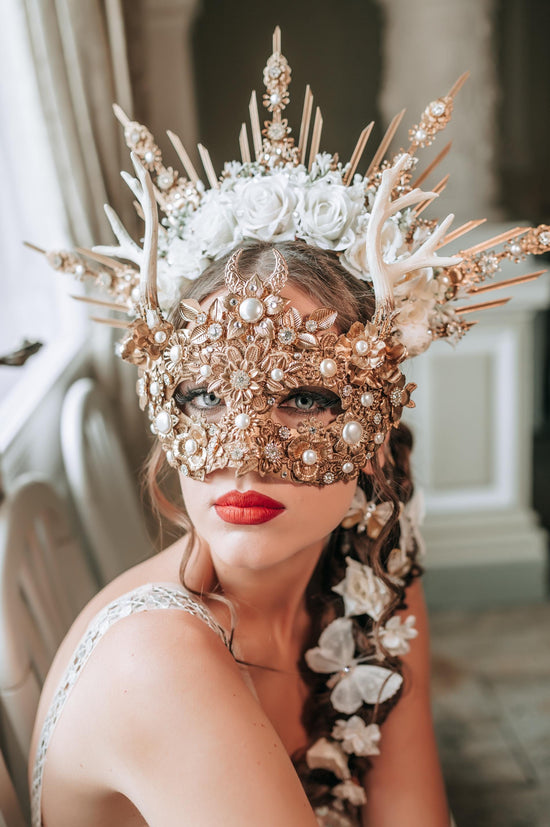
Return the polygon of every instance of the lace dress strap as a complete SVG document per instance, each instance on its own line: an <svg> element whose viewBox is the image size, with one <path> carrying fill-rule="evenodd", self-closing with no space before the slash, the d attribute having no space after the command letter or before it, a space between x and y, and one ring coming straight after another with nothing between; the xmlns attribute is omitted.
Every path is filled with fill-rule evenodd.
<svg viewBox="0 0 550 827"><path fill-rule="evenodd" d="M141 586L116 599L106 606L94 617L80 641L62 678L51 703L42 728L34 762L31 793L31 801L32 827L41 827L41 794L46 753L56 725L69 695L90 656L101 639L114 623L123 618L139 612L160 609L179 609L187 612L202 620L221 638L224 644L228 646L227 638L223 629L203 605L183 588L173 584L154 583Z"/></svg>

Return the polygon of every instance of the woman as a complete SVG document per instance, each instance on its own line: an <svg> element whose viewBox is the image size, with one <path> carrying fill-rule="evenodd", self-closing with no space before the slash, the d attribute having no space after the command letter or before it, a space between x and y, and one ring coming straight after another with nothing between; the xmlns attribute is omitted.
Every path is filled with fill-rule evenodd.
<svg viewBox="0 0 550 827"><path fill-rule="evenodd" d="M265 106L273 114L262 135L253 117L255 162L241 133L242 164L228 164L218 182L203 148L202 157L212 188L206 193L182 147L175 141L190 180L165 167L148 131L122 117L139 181L127 177L145 219L145 242L141 250L110 214L120 246L86 254L102 266L95 274L117 299L112 308L135 311L119 353L139 368L138 394L159 442L148 467L152 498L187 530L174 545L116 579L86 607L63 642L44 687L31 751L37 755L31 773L34 826L93 825L344 825L446 827L449 819L430 717L428 631L416 557L419 550L409 469L410 435L398 422L415 386L406 384L400 364L440 336L459 338L469 327L449 304L479 282L484 264L475 251L462 259L437 255L452 217L435 226L415 209L435 195L412 188L413 152L448 122L453 95L430 104L414 134L410 150L364 177L354 175L366 137L345 167L333 156L317 155L319 132L314 128L310 167L303 166L305 142L295 147L282 117L290 75L277 33L265 73ZM516 257L550 246L547 229L537 227L493 259ZM177 470L184 502L171 507L156 482L166 464ZM56 254L50 258L56 269L75 269L75 256ZM164 312L157 284L170 296L171 314ZM166 215L159 240L156 202ZM177 289L184 276L193 278L185 294Z"/></svg>

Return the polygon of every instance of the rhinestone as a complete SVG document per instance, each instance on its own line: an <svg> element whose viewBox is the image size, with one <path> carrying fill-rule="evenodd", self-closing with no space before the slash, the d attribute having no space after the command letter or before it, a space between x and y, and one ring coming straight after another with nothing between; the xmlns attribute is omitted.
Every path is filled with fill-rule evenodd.
<svg viewBox="0 0 550 827"><path fill-rule="evenodd" d="M379 432L374 435L374 440L375 444L380 445L384 442L385 437L384 433L380 432Z"/></svg>
<svg viewBox="0 0 550 827"><path fill-rule="evenodd" d="M317 452L311 449L306 449L302 454L302 462L308 466L312 466L316 464L318 460Z"/></svg>
<svg viewBox="0 0 550 827"><path fill-rule="evenodd" d="M235 307L238 303L238 301L236 297L231 297L228 302L231 307Z"/></svg>
<svg viewBox="0 0 550 827"><path fill-rule="evenodd" d="M146 310L146 323L149 328L153 328L159 324L159 317L157 311L150 308Z"/></svg>
<svg viewBox="0 0 550 827"><path fill-rule="evenodd" d="M140 139L140 133L138 130L134 130L133 132L132 130L130 137L131 141L133 144L137 143Z"/></svg>
<svg viewBox="0 0 550 827"><path fill-rule="evenodd" d="M333 473L331 472L326 472L323 477L323 482L326 484L330 484L335 481L334 480L335 478Z"/></svg>
<svg viewBox="0 0 550 827"><path fill-rule="evenodd" d="M167 337L166 332L161 330L158 330L154 335L155 342L159 344L161 344L165 342Z"/></svg>
<svg viewBox="0 0 550 827"><path fill-rule="evenodd" d="M55 254L52 259L52 264L55 269L56 269L60 268L63 264L63 259L61 255L59 254Z"/></svg>
<svg viewBox="0 0 550 827"><path fill-rule="evenodd" d="M184 465L183 464L180 468L180 471L183 476L189 476L189 469Z"/></svg>
<svg viewBox="0 0 550 827"><path fill-rule="evenodd" d="M356 353L361 356L365 355L369 349L369 343L363 339L359 339L355 344L354 348Z"/></svg>
<svg viewBox="0 0 550 827"><path fill-rule="evenodd" d="M202 312L197 315L196 319L196 323L200 325L204 324L205 323L207 319L207 315L203 312Z"/></svg>
<svg viewBox="0 0 550 827"><path fill-rule="evenodd" d="M281 478L286 479L288 475L288 472L284 471L281 474Z"/></svg>
<svg viewBox="0 0 550 827"><path fill-rule="evenodd" d="M372 459L373 455L373 453L371 452L367 452L366 455L365 454L367 460L368 460Z"/></svg>
<svg viewBox="0 0 550 827"><path fill-rule="evenodd" d="M344 425L342 432L342 438L346 443L351 445L359 443L363 435L363 428L359 422L351 420Z"/></svg>
<svg viewBox="0 0 550 827"><path fill-rule="evenodd" d="M374 401L373 393L367 392L362 394L360 398L361 404L361 405L365 407L371 407Z"/></svg>
<svg viewBox="0 0 550 827"><path fill-rule="evenodd" d="M290 328L282 328L278 333L278 338L281 343L287 345L293 343L296 337L295 331Z"/></svg>
<svg viewBox="0 0 550 827"><path fill-rule="evenodd" d="M281 124L277 123L272 123L268 129L268 133L270 138L274 140L280 140L285 137L286 131L285 127Z"/></svg>
<svg viewBox="0 0 550 827"><path fill-rule="evenodd" d="M175 363L181 359L181 348L179 345L175 345L170 348L169 355L171 361Z"/></svg>
<svg viewBox="0 0 550 827"><path fill-rule="evenodd" d="M480 268L482 273L486 275L492 275L498 270L499 264L498 260L496 256L483 256L480 262Z"/></svg>
<svg viewBox="0 0 550 827"><path fill-rule="evenodd" d="M539 238L538 236L539 243L546 247L550 245L550 232L544 232L540 233Z"/></svg>
<svg viewBox="0 0 550 827"><path fill-rule="evenodd" d="M284 372L282 369L278 368L274 368L270 373L271 379L277 382L281 381L284 377Z"/></svg>
<svg viewBox="0 0 550 827"><path fill-rule="evenodd" d="M276 64L272 65L269 69L269 73L270 77L275 79L279 77L281 75L281 71L280 67Z"/></svg>
<svg viewBox="0 0 550 827"><path fill-rule="evenodd" d="M208 335L211 340L217 340L222 336L223 330L220 324L216 323L212 323L208 328Z"/></svg>
<svg viewBox="0 0 550 827"><path fill-rule="evenodd" d="M247 298L242 301L239 307L239 315L245 322L252 323L259 321L263 315L264 311L263 303L259 299L253 298Z"/></svg>
<svg viewBox="0 0 550 827"><path fill-rule="evenodd" d="M133 302L136 303L140 300L140 291L139 287L134 287L131 291L130 297ZM111 277L106 274L102 274L100 280L103 286L109 287L111 283ZM107 276L108 281L106 282L103 281L103 275Z"/></svg>
<svg viewBox="0 0 550 827"><path fill-rule="evenodd" d="M153 163L153 162L155 158L154 153L150 150L146 152L144 156L144 160L149 164Z"/></svg>
<svg viewBox="0 0 550 827"><path fill-rule="evenodd" d="M113 280L110 274L103 271L99 276L99 282L101 286L107 288L111 287ZM139 288L133 288L131 296L133 301L137 302L139 300L140 294Z"/></svg>
<svg viewBox="0 0 550 827"><path fill-rule="evenodd" d="M430 113L436 117L439 117L445 113L445 107L443 103L439 101L431 102L430 109Z"/></svg>
<svg viewBox="0 0 550 827"><path fill-rule="evenodd" d="M232 447L230 451L230 455L232 460L238 461L242 459L245 453L243 447L238 445Z"/></svg>
<svg viewBox="0 0 550 827"><path fill-rule="evenodd" d="M326 378L329 378L335 375L337 371L337 364L334 359L326 358L321 361L319 368L320 374Z"/></svg>
<svg viewBox="0 0 550 827"><path fill-rule="evenodd" d="M378 425L382 422L382 416L380 413L376 413L373 418L374 423Z"/></svg>
<svg viewBox="0 0 550 827"><path fill-rule="evenodd" d="M248 428L250 424L250 416L245 413L239 413L235 418L235 425L237 428L242 430Z"/></svg>
<svg viewBox="0 0 550 827"><path fill-rule="evenodd" d="M353 386L347 385L342 389L342 396L346 397L352 394L353 390Z"/></svg>
<svg viewBox="0 0 550 827"><path fill-rule="evenodd" d="M197 451L198 445L197 441L193 438L189 438L185 440L184 447L185 453L189 456L193 455Z"/></svg>
<svg viewBox="0 0 550 827"><path fill-rule="evenodd" d="M231 376L231 386L237 390L243 390L249 387L250 381L250 377L245 371L241 370L236 370Z"/></svg>
<svg viewBox="0 0 550 827"><path fill-rule="evenodd" d="M402 390L398 388L393 390L390 395L390 400L394 406L398 406L402 404L403 400L403 394Z"/></svg>
<svg viewBox="0 0 550 827"><path fill-rule="evenodd" d="M272 406L274 405L276 400L275 399L274 397L269 397L267 400L268 405Z"/></svg>
<svg viewBox="0 0 550 827"><path fill-rule="evenodd" d="M291 436L291 432L289 428L285 426L283 426L279 428L279 434L280 438L285 440L289 438Z"/></svg>
<svg viewBox="0 0 550 827"><path fill-rule="evenodd" d="M355 469L354 464L348 461L343 463L342 468L343 473L348 474L352 474Z"/></svg>
<svg viewBox="0 0 550 827"><path fill-rule="evenodd" d="M156 429L159 433L164 434L168 433L171 428L171 418L167 411L162 411L155 417L154 424Z"/></svg>
<svg viewBox="0 0 550 827"><path fill-rule="evenodd" d="M160 386L158 382L156 381L152 381L149 386L149 389L152 396L157 396L160 392Z"/></svg>
<svg viewBox="0 0 550 827"><path fill-rule="evenodd" d="M318 323L315 321L310 319L305 323L305 327L308 332L313 333L318 329Z"/></svg>
<svg viewBox="0 0 550 827"><path fill-rule="evenodd" d="M274 462L280 459L281 455L281 450L279 445L274 442L270 442L264 447L263 452L264 456L271 462Z"/></svg>
<svg viewBox="0 0 550 827"><path fill-rule="evenodd" d="M139 378L141 379L138 379L136 387L138 395L140 396L144 395L145 391L145 382L143 378Z"/></svg>

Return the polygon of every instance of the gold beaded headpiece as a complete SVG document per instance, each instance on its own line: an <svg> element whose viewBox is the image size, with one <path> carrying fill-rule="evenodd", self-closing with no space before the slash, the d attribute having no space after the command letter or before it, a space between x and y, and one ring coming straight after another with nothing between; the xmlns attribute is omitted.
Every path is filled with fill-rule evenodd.
<svg viewBox="0 0 550 827"><path fill-rule="evenodd" d="M241 161L228 162L217 178L207 149L198 147L210 188L205 188L178 137L168 133L188 177L166 166L150 132L114 107L132 154L137 180L123 173L146 224L143 248L134 243L113 210L106 210L119 246L46 254L55 269L93 278L111 300L84 299L115 311L131 312L134 321L103 320L127 330L119 354L139 368L138 394L171 465L197 480L217 468L233 467L239 475L252 470L299 482L322 485L356 477L397 423L415 385L405 383L400 363L426 349L435 338L459 339L472 325L464 315L504 303L507 299L454 307L454 301L537 277L541 271L485 286L479 284L493 276L505 259L515 261L550 250L550 227L516 228L451 257L438 256L437 250L481 224L473 220L449 233L452 214L439 223L421 215L446 184L446 178L429 193L418 188L448 148L414 181L417 149L430 145L451 117L454 96L467 76L461 77L447 95L431 102L409 134L410 144L390 161L383 159L402 116L392 121L364 176L357 173L373 124L365 127L349 162L342 165L337 156L319 152L322 118L318 108L307 152L314 97L307 86L297 146L282 114L289 100L290 67L281 52L279 28L275 30L272 53L264 70L264 105L271 116L261 130L255 92L250 99L253 159L244 123L239 134ZM319 308L304 317L283 295L289 267L275 245L296 238L335 254L350 273L372 285L376 309L369 323L355 322L346 333L336 333L337 308ZM225 270L226 291L205 308L190 300L180 300L186 284L200 276L210 263L232 252ZM243 276L239 269L240 244L251 239L273 243L274 267L269 277ZM301 397L310 400L291 424L280 411ZM167 320L168 309L177 303L185 324L180 330ZM159 229L157 204L165 215Z"/></svg>

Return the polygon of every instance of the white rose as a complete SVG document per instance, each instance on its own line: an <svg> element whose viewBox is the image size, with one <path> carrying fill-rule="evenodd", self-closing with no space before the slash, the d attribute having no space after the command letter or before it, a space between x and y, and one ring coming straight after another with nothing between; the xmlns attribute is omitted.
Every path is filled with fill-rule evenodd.
<svg viewBox="0 0 550 827"><path fill-rule="evenodd" d="M301 193L297 209L298 215L298 235L307 242L323 249L343 250L355 240L353 225L363 206L362 194L358 196L357 190L351 190L342 185L321 179Z"/></svg>
<svg viewBox="0 0 550 827"><path fill-rule="evenodd" d="M158 296L161 309L167 311L171 310L178 301L179 303L187 281L187 277L177 272L174 268L169 265L165 259L159 259L158 263L157 278L157 284Z"/></svg>
<svg viewBox="0 0 550 827"><path fill-rule="evenodd" d="M242 240L242 235L239 229L234 211L230 194L221 194L217 191L210 191L212 195L203 201L200 208L191 218L186 229L186 239L200 248L202 253L211 259L221 257L227 253Z"/></svg>
<svg viewBox="0 0 550 827"><path fill-rule="evenodd" d="M379 620L391 598L390 590L382 580L374 574L373 569L347 556L346 560L347 566L345 579L333 587L333 591L343 596L345 605L345 613L347 617L362 614L367 614L375 620Z"/></svg>
<svg viewBox="0 0 550 827"><path fill-rule="evenodd" d="M164 277L167 281L170 278L176 279L183 277L193 280L197 278L209 263L209 259L205 257L199 244L176 237L171 240L167 248L167 252L165 262L165 270L162 275L159 267L159 280Z"/></svg>
<svg viewBox="0 0 550 827"><path fill-rule="evenodd" d="M295 228L293 214L297 200L296 195L288 177L282 173L269 176L240 181L235 186L235 196L237 205L236 214L242 236L267 241L293 240L295 236Z"/></svg>

